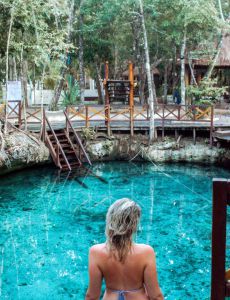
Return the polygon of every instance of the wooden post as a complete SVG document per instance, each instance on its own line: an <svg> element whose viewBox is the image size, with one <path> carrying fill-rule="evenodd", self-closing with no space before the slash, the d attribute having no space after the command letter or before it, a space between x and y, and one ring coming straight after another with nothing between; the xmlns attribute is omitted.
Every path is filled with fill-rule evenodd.
<svg viewBox="0 0 230 300"><path fill-rule="evenodd" d="M211 284L211 300L225 300L225 266L226 244L226 229L227 207L227 188L230 183L225 180L217 179L213 179L213 211L212 216L213 220L212 227L212 261Z"/></svg>
<svg viewBox="0 0 230 300"><path fill-rule="evenodd" d="M61 168L60 160L60 156L59 145L57 145L56 159L56 164Z"/></svg>
<svg viewBox="0 0 230 300"><path fill-rule="evenodd" d="M41 113L42 113L42 125L41 123L42 129L42 141L45 142L46 140L46 120L45 111L44 106Z"/></svg>
<svg viewBox="0 0 230 300"><path fill-rule="evenodd" d="M107 111L107 133L109 137L111 134L110 119L110 104L108 104L106 109Z"/></svg>
<svg viewBox="0 0 230 300"><path fill-rule="evenodd" d="M193 143L195 146L196 142L196 129L194 126L193 131Z"/></svg>
<svg viewBox="0 0 230 300"><path fill-rule="evenodd" d="M19 109L18 122L19 130L21 128L22 122L22 103L20 102L18 102ZM25 123L26 125L26 121L25 119Z"/></svg>
<svg viewBox="0 0 230 300"><path fill-rule="evenodd" d="M86 114L86 121L85 119L86 123L86 127L88 128L89 126L89 117L88 106L85 106Z"/></svg>
<svg viewBox="0 0 230 300"><path fill-rule="evenodd" d="M162 140L164 140L164 124L165 118L164 114L165 110L165 105L164 103L162 107L163 107L162 115L163 113L162 118Z"/></svg>
<svg viewBox="0 0 230 300"><path fill-rule="evenodd" d="M178 121L180 121L181 117L181 105L178 105Z"/></svg>
<svg viewBox="0 0 230 300"><path fill-rule="evenodd" d="M69 125L67 121L67 117L69 114L68 111L69 113L68 105L65 110L66 114L65 116L66 120L66 131L69 137ZM66 115L67 115L67 116L66 116Z"/></svg>
<svg viewBox="0 0 230 300"><path fill-rule="evenodd" d="M105 75L104 82L105 98L105 104L104 108L105 118L105 124L107 128L108 135L110 135L110 125L108 121L110 117L109 114L110 116L109 108L110 110L110 102L108 88L109 72L109 66L108 61L106 61L105 66Z"/></svg>
<svg viewBox="0 0 230 300"><path fill-rule="evenodd" d="M214 128L213 124L214 124L213 120L214 116L214 108L212 104L211 109L211 116L210 131L210 146L212 149L213 143L213 132Z"/></svg>
<svg viewBox="0 0 230 300"><path fill-rule="evenodd" d="M129 100L130 116L130 133L132 137L134 134L134 81L133 66L132 62L129 62L129 72L130 90Z"/></svg>
<svg viewBox="0 0 230 300"><path fill-rule="evenodd" d="M177 140L179 135L178 133L178 129L175 129L175 140Z"/></svg>

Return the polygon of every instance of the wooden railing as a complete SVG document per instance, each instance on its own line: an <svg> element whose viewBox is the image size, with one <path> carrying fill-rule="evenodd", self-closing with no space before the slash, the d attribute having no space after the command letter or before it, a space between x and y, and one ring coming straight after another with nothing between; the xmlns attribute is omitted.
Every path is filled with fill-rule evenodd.
<svg viewBox="0 0 230 300"><path fill-rule="evenodd" d="M41 124L42 120L42 108L40 107L29 107L24 110L21 101L8 101L7 104L7 119L10 120L20 127L25 124L37 124L37 123ZM6 104L0 104L0 115L4 118L6 114Z"/></svg>
<svg viewBox="0 0 230 300"><path fill-rule="evenodd" d="M48 133L47 135L46 130L43 130L43 133L46 135L44 136L43 137L44 141L47 143L50 150L51 155L56 165L60 168L61 168L60 159L59 153L61 153L66 165L68 166L69 170L71 170L71 168L61 145L51 124L45 114L44 112L44 116L43 125L45 129L46 127L46 123L48 126L48 128L52 135L55 140L56 145L55 145L56 147L53 146L50 139Z"/></svg>
<svg viewBox="0 0 230 300"><path fill-rule="evenodd" d="M186 121L184 122L190 121L209 122L212 120L213 116L213 106L211 105L175 105L157 104L155 114L161 119L167 120L171 120L173 119L179 121Z"/></svg>
<svg viewBox="0 0 230 300"><path fill-rule="evenodd" d="M79 127L93 127L97 126L106 128L107 132L110 133L111 127L119 123L129 129L132 136L136 127L147 128L149 127L149 109L148 105L125 105L107 104L105 105L84 105L76 107L74 106L68 106L66 109L66 113L71 123ZM187 128L191 125L194 131L193 136L196 136L195 127L206 127L210 129L210 144L212 144L214 127L213 122L214 110L213 106L203 105L175 105L157 104L155 108L155 126L162 129L162 137L164 137L165 128L173 125L174 127L187 124ZM23 111L21 105L18 103L14 108L9 101L8 108L8 116L14 118L17 122L19 127L26 124L29 126L33 124L37 127L41 126L42 118L42 109L39 107L34 108L30 107ZM4 111L1 105L0 109Z"/></svg>
<svg viewBox="0 0 230 300"><path fill-rule="evenodd" d="M130 112L131 110L129 106L121 105L107 105L103 106L95 105L89 105L85 106L76 107L70 106L67 107L66 112L69 117L70 121L83 121L86 127L89 127L91 122L96 121L105 121L109 122L126 121L130 122ZM148 113L148 105L138 105L133 107L133 117L134 121L143 120L149 120Z"/></svg>
<svg viewBox="0 0 230 300"><path fill-rule="evenodd" d="M211 285L211 300L223 300L227 297L230 297L230 280L227 280L226 265L226 237L227 215L227 205L230 205L230 180L218 179L213 180L213 212L212 216L213 220L212 227L212 262Z"/></svg>
<svg viewBox="0 0 230 300"><path fill-rule="evenodd" d="M6 113L7 110L7 119L13 121L11 120L15 120L17 124L20 128L20 126L22 119L22 108L21 101L8 101L7 104L7 109L5 103L1 104L0 105L0 115L2 119L5 119Z"/></svg>
<svg viewBox="0 0 230 300"><path fill-rule="evenodd" d="M87 162L91 165L92 165L91 161L82 143L80 138L74 129L70 121L66 112L64 112L64 114L66 118L66 128L70 143L72 143L72 142L69 136L69 133L70 129L72 134L73 134L75 141L75 143L79 146L79 150L82 151L83 154ZM78 157L77 153L76 156Z"/></svg>
<svg viewBox="0 0 230 300"><path fill-rule="evenodd" d="M214 122L213 124L214 116L214 107L211 105L175 105L157 104L155 114L157 116L156 120L159 118L161 121L162 133L162 137L164 137L164 131L166 126L166 122L175 121L186 123L192 122L193 125L199 124L207 124L210 130L210 146L213 142L213 138ZM196 134L195 127L193 129L194 143L196 139Z"/></svg>
<svg viewBox="0 0 230 300"><path fill-rule="evenodd" d="M40 107L28 107L30 108L26 108L25 113L22 118L22 124L32 124L41 123L42 121L42 108Z"/></svg>

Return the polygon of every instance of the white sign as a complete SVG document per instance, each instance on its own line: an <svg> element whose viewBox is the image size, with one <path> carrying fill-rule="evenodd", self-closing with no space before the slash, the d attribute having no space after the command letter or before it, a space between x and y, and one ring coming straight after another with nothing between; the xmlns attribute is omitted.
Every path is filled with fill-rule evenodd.
<svg viewBox="0 0 230 300"><path fill-rule="evenodd" d="M8 81L7 84L7 100L10 101L22 101L22 94L21 81Z"/></svg>

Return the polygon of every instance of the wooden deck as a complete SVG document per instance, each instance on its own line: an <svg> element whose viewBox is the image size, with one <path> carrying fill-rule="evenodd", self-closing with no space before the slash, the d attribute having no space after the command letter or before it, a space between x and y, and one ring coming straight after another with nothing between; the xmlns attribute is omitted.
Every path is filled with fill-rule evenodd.
<svg viewBox="0 0 230 300"><path fill-rule="evenodd" d="M224 130L219 130L214 132L213 137L220 141L230 141L230 130L226 130L222 129Z"/></svg>

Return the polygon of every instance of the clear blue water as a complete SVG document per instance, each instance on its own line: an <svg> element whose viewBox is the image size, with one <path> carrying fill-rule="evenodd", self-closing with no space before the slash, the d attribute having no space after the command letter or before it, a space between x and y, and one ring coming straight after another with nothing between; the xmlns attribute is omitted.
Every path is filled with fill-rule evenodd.
<svg viewBox="0 0 230 300"><path fill-rule="evenodd" d="M59 177L56 169L46 168L25 171L0 179L0 299L7 299L83 299L87 286L87 256L90 245L104 241L104 221L106 212L110 204L115 200L122 197L130 197L139 203L143 212L140 227L136 237L137 242L150 244L154 247L157 255L157 264L160 284L166 299L170 300L189 299L200 300L209 299L210 288L211 198L211 186L213 177L230 177L230 173L222 168L186 165L161 165L157 168L149 163L137 164L113 162L115 163L95 164L92 170L98 176L102 177L105 181L93 176L81 177L77 180L73 178L66 180L64 176Z"/></svg>

